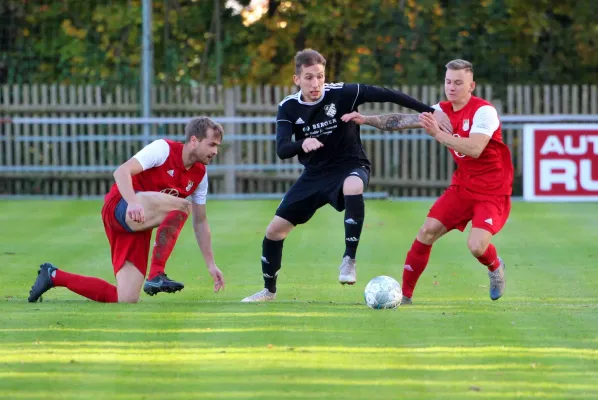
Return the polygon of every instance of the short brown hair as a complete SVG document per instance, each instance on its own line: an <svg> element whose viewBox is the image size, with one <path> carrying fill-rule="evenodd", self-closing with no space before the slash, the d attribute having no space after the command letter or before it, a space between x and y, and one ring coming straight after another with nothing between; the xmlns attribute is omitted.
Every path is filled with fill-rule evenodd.
<svg viewBox="0 0 598 400"><path fill-rule="evenodd" d="M303 66L311 66L320 64L326 67L326 59L318 52L310 48L308 48L303 50L296 53L295 58L295 74L300 75Z"/></svg>
<svg viewBox="0 0 598 400"><path fill-rule="evenodd" d="M189 142L194 135L198 140L206 139L207 135L207 130L212 129L217 137L222 140L224 132L222 126L214 121L208 117L198 117L193 119L185 126L185 142Z"/></svg>
<svg viewBox="0 0 598 400"><path fill-rule="evenodd" d="M446 68L452 70L463 70L471 72L473 75L473 66L471 62L461 59L455 59L446 64Z"/></svg>

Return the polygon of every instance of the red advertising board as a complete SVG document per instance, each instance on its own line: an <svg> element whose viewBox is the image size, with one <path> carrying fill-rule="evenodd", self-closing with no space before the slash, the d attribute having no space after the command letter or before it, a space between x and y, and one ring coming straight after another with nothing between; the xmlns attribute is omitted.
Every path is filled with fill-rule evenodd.
<svg viewBox="0 0 598 400"><path fill-rule="evenodd" d="M598 201L598 124L531 124L524 126L524 151L523 188L524 199L530 201Z"/></svg>

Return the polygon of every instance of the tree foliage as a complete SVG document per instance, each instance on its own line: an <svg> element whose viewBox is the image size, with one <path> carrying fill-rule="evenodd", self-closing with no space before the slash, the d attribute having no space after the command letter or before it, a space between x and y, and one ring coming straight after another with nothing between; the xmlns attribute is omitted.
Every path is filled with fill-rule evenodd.
<svg viewBox="0 0 598 400"><path fill-rule="evenodd" d="M288 84L294 71L293 58L296 52L306 47L317 49L328 59L327 79L389 84L437 82L442 79L446 62L455 58L466 58L475 64L477 81L513 83L553 82L558 83L598 83L598 25L591 0L479 0L341 0L267 1L268 11L253 24L245 27L243 16L220 1L220 14L215 13L213 0L153 0L154 81L168 83L215 83L221 75L225 84ZM134 84L138 83L141 60L142 14L141 0L68 0L54 1L30 0L5 0L0 5L0 82L63 82L105 84ZM237 1L241 6L249 7L249 0ZM221 28L220 42L216 33L218 23Z"/></svg>

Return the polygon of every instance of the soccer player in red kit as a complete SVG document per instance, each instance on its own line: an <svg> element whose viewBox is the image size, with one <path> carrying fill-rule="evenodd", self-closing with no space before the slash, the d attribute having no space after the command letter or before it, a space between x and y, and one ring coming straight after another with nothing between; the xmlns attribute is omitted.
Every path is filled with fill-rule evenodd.
<svg viewBox="0 0 598 400"><path fill-rule="evenodd" d="M487 101L471 95L475 88L472 63L464 60L453 60L446 65L445 92L448 101L443 101L433 107L446 113L451 121L453 133L443 131L430 113L415 114L394 114L366 117L356 113L347 114L341 118L346 121L351 120L357 123L370 125L386 130L422 127L440 143L448 147L457 165L451 184L432 207L406 257L403 274L403 304L410 304L415 285L427 265L433 243L452 229L464 230L470 220L473 225L466 244L472 254L482 264L487 267L490 280L490 298L495 301L502 296L505 286L504 264L490 239L502 229L510 214L513 175L514 171L510 151L503 141L500 122L495 108Z"/></svg>
<svg viewBox="0 0 598 400"><path fill-rule="evenodd" d="M140 291L145 279L153 229L157 228L149 275L143 290L151 295L161 292L174 292L182 289L184 285L169 279L163 271L189 213L193 213L193 225L197 241L214 282L214 291L224 287L223 275L215 263L212 251L210 230L207 220L205 207L208 184L206 166L216 154L223 137L223 128L206 116L190 120L185 129L185 143L162 139L153 142L146 146L114 172L115 183L105 198L101 214L106 234L110 245L116 286L100 279L66 272L49 263L42 264L35 282L30 291L29 302L36 302L47 291L53 287L65 287L74 292L95 301L108 303L121 302L136 303L139 299ZM185 200L189 195L193 201Z"/></svg>

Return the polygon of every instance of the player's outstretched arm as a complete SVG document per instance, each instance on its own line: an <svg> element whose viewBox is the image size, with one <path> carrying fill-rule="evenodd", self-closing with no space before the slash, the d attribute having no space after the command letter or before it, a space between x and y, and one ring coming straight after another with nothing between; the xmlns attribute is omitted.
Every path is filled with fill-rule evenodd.
<svg viewBox="0 0 598 400"><path fill-rule="evenodd" d="M342 116L341 121L348 122L352 121L360 125L369 125L385 131L393 131L412 128L420 128L422 127L417 114L405 114L397 113L381 115L365 116L357 112L352 112Z"/></svg>
<svg viewBox="0 0 598 400"><path fill-rule="evenodd" d="M427 112L434 113L435 109L400 91L376 86L359 84L358 98L357 99L356 106L367 102L391 102L418 112Z"/></svg>
<svg viewBox="0 0 598 400"><path fill-rule="evenodd" d="M198 204L192 201L192 206L193 226L197 242L203 256L209 272L214 281L214 291L218 292L225 284L223 276L221 272L216 265L213 254L210 227L207 219L206 206L205 204Z"/></svg>
<svg viewBox="0 0 598 400"><path fill-rule="evenodd" d="M355 100L351 110L353 110L361 104L368 102L391 102L396 104L416 111L420 113L427 112L432 113L444 131L452 132L452 127L449 119L444 112L427 105L400 91L376 86L358 84L349 86L347 90L356 92Z"/></svg>

